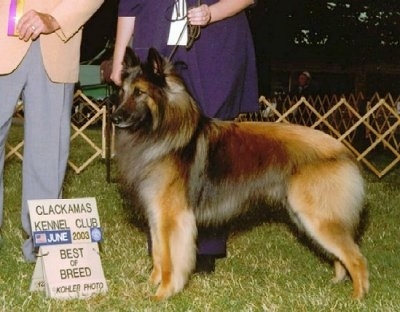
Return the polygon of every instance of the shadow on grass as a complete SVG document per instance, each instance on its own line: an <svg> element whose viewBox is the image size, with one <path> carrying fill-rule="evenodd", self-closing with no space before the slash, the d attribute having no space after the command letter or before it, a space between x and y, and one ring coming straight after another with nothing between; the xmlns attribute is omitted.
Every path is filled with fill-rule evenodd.
<svg viewBox="0 0 400 312"><path fill-rule="evenodd" d="M317 242L296 225L292 220L286 208L280 205L273 206L260 203L248 213L234 220L230 225L230 230L233 236L242 234L258 226L268 226L274 224L280 224L285 226L289 230L299 243L305 246L319 258L323 262L331 263L334 259L333 255L329 253ZM363 208L360 218L360 222L355 235L355 240L359 245L362 240L362 238L368 227L370 215L368 205L367 203Z"/></svg>

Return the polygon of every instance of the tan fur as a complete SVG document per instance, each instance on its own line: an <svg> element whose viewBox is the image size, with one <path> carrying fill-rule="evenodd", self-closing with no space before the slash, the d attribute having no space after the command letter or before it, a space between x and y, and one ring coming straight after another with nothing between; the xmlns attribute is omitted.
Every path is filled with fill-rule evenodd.
<svg viewBox="0 0 400 312"><path fill-rule="evenodd" d="M354 239L360 219L364 195L363 180L354 158L344 145L322 132L300 126L271 123L236 123L208 119L202 115L173 68L154 51L150 51L148 64L132 64L124 81L124 91L121 103L113 115L113 122L121 128L117 137L117 155L124 186L143 206L149 223L152 241L153 270L149 280L158 286L154 299L160 300L170 297L183 289L195 267L197 225L218 225L248 211L257 201L279 203L286 207L293 221L311 238L334 257L335 282L342 281L349 272L353 285L353 296L361 299L369 290L367 263Z"/></svg>

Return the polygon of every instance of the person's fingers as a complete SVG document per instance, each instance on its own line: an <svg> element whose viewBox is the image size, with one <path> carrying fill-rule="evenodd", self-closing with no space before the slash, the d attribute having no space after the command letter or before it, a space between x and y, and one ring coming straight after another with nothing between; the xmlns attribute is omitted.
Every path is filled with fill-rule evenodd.
<svg viewBox="0 0 400 312"><path fill-rule="evenodd" d="M188 19L190 23L190 24L195 25L204 26L208 24L210 22L211 18L211 13L209 8L208 5L203 4L201 6L193 8L188 11Z"/></svg>
<svg viewBox="0 0 400 312"><path fill-rule="evenodd" d="M17 26L17 30L19 34L19 38L23 40L28 41L29 39L34 40L39 37L41 33L49 33L46 17L48 15L31 10L26 13L22 16L18 22Z"/></svg>

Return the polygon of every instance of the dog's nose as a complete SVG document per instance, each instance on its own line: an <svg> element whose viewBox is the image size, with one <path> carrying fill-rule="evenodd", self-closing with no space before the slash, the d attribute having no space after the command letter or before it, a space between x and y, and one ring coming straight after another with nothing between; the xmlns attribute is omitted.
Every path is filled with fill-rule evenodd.
<svg viewBox="0 0 400 312"><path fill-rule="evenodd" d="M114 113L113 113L110 118L113 124L114 123L116 125L120 124L123 120L122 116L120 115L122 114Z"/></svg>

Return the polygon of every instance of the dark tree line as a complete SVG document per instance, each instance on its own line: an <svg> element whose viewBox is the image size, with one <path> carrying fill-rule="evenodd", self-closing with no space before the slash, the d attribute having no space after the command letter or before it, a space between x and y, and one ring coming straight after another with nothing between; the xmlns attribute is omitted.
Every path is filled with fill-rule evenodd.
<svg viewBox="0 0 400 312"><path fill-rule="evenodd" d="M277 60L301 63L311 59L319 61L323 64L333 64L338 65L345 71L351 68L363 68L372 64L376 66L384 65L391 68L400 68L400 62L398 57L400 50L400 1L396 0L333 0L329 1L315 0L288 0L284 1L274 0L258 0L257 5L248 11L249 20L253 32L258 62L260 79L263 86L270 83L268 69L269 64ZM362 84L367 84L367 78L359 76L355 79Z"/></svg>
<svg viewBox="0 0 400 312"><path fill-rule="evenodd" d="M288 0L284 1L274 0L259 0L256 6L249 11L249 17L254 34L257 51L269 57L291 58L295 55L315 55L331 59L345 64L349 62L363 62L374 61L397 62L397 55L400 45L400 0L366 0L362 1L338 0L327 1L313 0Z"/></svg>

